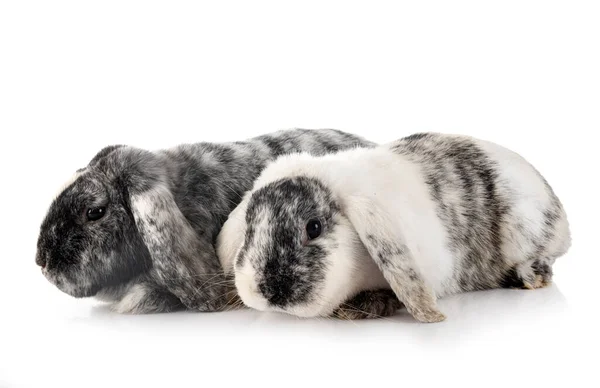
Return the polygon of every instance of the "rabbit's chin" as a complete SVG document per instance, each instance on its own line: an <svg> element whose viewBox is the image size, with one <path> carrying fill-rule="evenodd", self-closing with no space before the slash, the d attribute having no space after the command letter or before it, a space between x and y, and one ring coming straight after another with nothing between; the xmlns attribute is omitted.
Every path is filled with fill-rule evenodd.
<svg viewBox="0 0 600 388"><path fill-rule="evenodd" d="M79 298L92 297L96 295L100 289L100 287L89 284L75 284L64 274L46 270L47 269L42 269L43 274L49 282L56 286L59 290L73 297Z"/></svg>
<svg viewBox="0 0 600 388"><path fill-rule="evenodd" d="M323 302L324 303L315 303L309 303L305 305L298 305L290 307L279 311L299 317L304 318L323 317L327 317L332 315L336 307L339 307L332 304Z"/></svg>

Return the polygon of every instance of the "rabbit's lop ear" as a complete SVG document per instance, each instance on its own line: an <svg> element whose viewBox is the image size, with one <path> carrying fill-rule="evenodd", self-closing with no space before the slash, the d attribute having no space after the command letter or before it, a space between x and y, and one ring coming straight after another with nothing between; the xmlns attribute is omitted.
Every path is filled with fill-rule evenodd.
<svg viewBox="0 0 600 388"><path fill-rule="evenodd" d="M238 206L231 212L223 226L217 238L216 247L217 253L222 267L227 275L233 272L235 260L240 249L244 242L246 227L246 223L245 216L248 205L250 199L251 193L247 192Z"/></svg>
<svg viewBox="0 0 600 388"><path fill-rule="evenodd" d="M406 243L403 235L397 224L391 221L385 212L378 207L371 199L362 197L350 197L343 200L344 211L358 234L362 242L390 285L400 301L404 303L409 313L417 320L423 322L438 322L444 320L445 316L437 308L434 292L426 283L417 267L412 254Z"/></svg>
<svg viewBox="0 0 600 388"><path fill-rule="evenodd" d="M223 272L218 262L210 236L201 235L194 230L177 205L170 189L164 181L158 180L141 192L131 194L130 201L132 211L137 229L152 258L152 278L174 295L188 308L203 311L214 311L222 308L226 301L226 289Z"/></svg>

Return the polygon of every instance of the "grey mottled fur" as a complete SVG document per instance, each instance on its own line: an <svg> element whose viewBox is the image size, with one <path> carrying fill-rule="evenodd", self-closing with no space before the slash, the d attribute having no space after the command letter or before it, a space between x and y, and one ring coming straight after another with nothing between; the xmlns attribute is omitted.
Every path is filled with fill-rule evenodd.
<svg viewBox="0 0 600 388"><path fill-rule="evenodd" d="M296 130L278 132L236 143L196 143L154 152L118 145L102 149L53 202L41 227L36 260L47 279L63 291L75 297L95 296L114 303L117 311L139 313L167 311L183 307L203 311L221 310L227 303L231 284L224 277L214 250L214 241L222 224L268 161L285 153L303 151L318 155L334 151L373 144L359 137L336 130ZM97 221L89 221L86 217L87 209L100 206L106 207L106 215Z"/></svg>
<svg viewBox="0 0 600 388"><path fill-rule="evenodd" d="M550 283L552 274L551 267L557 257L565 253L571 243L568 235L558 237L565 241L557 251L547 248L557 232L558 221L566 220L566 215L559 200L543 177L538 172L538 179L542 180L551 199L550 206L543 210L544 218L542 233L533 233L530 229L523 227L523 215L513 208L514 197L520 194L498 175L498 162L492 159L471 138L422 133L410 136L397 142L391 149L419 164L424 174L432 196L437 205L437 212L444 225L449 237L448 246L460 263L455 269L455 285L461 292L501 287L532 287L538 276L543 283ZM525 268L511 266L512 258L505 255L502 249L503 240L524 239L524 244L536 248L530 251Z"/></svg>

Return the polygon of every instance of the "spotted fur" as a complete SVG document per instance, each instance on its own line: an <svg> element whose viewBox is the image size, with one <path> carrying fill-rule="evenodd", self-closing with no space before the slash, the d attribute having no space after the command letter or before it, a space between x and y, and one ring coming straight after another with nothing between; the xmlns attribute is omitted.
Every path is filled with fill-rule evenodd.
<svg viewBox="0 0 600 388"><path fill-rule="evenodd" d="M315 214L322 215L322 221L327 228L335 225L334 213L340 211L328 192L318 181L299 178L275 182L273 186L255 192L246 212L247 237L236 260L238 266L243 266L246 260L252 260L254 267L259 268L260 278L257 288L273 306L285 306L290 303L306 303L312 292L312 288L323 281L325 272L324 259L335 246L329 246L322 241L308 242L306 233L297 233L298 228L301 228ZM247 258L249 246L260 244L262 254L251 258ZM285 220L284 224L257 222L258 220L279 219ZM265 239L258 242L254 239L265 234L273 236L270 240ZM320 206L327 203L326 207ZM288 268L292 265L293 269Z"/></svg>
<svg viewBox="0 0 600 388"><path fill-rule="evenodd" d="M109 146L101 150L86 167L82 168L54 200L41 226L36 259L47 279L63 291L75 297L95 297L112 302L116 311L138 313L175 310L183 307L203 311L221 310L231 298L232 285L224 275L215 252L214 242L221 226L269 160L287 153L301 151L319 155L338 150L374 145L362 138L336 130L311 130L298 129L278 132L235 143L196 143L153 152L122 145ZM97 221L87 221L86 209L105 205L107 213Z"/></svg>
<svg viewBox="0 0 600 388"><path fill-rule="evenodd" d="M540 274L544 271L536 269L543 267L549 269L556 258L564 253L568 246L568 233L560 223L566 223L566 218L560 202L550 187L540 174L515 153L508 153L506 162L515 163L524 168L532 181L537 182L542 210L536 213L538 225L528 227L522 224L527 221L514 202L519 201L520 193L510 182L517 170L502 174L501 162L492 156L503 151L491 143L479 143L463 138L434 136L430 134L419 134L407 137L393 146L392 150L420 165L431 194L437 204L437 214L442 221L448 234L448 245L454 256L461 257L460 266L456 267L456 287L463 291L494 288L506 285L523 288L527 282L531 283L536 272ZM503 243L513 239L520 244L519 255L528 256L527 273L520 271L521 266L503 250ZM564 239L562 249L548 251L544 248L550 243L557 232L561 232L560 240ZM551 270L545 272L546 281L550 281ZM526 206L537 206L533 202Z"/></svg>
<svg viewBox="0 0 600 388"><path fill-rule="evenodd" d="M266 168L224 225L217 246L224 268L233 272L240 297L247 305L264 310L275 310L305 316L340 314L348 300L368 312L349 314L350 317L370 317L375 310L387 315L396 301L380 289L389 287L417 320L434 323L446 318L437 307L436 299L454 293L502 287L540 288L551 281L553 262L570 247L570 234L566 215L560 201L538 171L517 154L493 143L462 136L421 133L372 149L357 149L319 157L302 154L281 157ZM307 244L302 244L303 229L307 220L316 217L326 221L321 236ZM301 284L307 291L300 297L279 298L275 303L270 296L274 293L292 295L289 284ZM318 255L309 254L311 245L328 247ZM277 263L275 272L266 263ZM295 190L281 190L292 186Z"/></svg>

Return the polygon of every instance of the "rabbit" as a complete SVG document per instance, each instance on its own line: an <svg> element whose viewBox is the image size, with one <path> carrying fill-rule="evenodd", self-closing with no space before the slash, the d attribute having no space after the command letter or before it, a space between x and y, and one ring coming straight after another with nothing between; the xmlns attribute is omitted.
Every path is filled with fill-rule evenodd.
<svg viewBox="0 0 600 388"><path fill-rule="evenodd" d="M400 302L415 319L421 322L438 322L447 318L437 305L437 299L456 293L495 288L539 288L551 283L553 262L569 249L571 242L568 222L562 204L544 178L518 154L493 143L464 136L433 133L418 133L376 148L348 150L321 156L300 153L283 156L268 165L225 223L217 239L217 253L226 273L234 275L237 292L245 305L262 311L278 311L305 317L354 314L354 308L345 309L348 300L368 306L371 302L364 291L379 290L375 300L384 316L394 313Z"/></svg>
<svg viewBox="0 0 600 388"><path fill-rule="evenodd" d="M295 129L276 132L240 142L187 144L164 150L150 151L122 145L107 146L96 154L85 168L78 170L53 201L41 225L35 260L45 277L63 292L75 297L93 297L109 302L115 311L123 313L141 313L164 312L186 308L201 311L222 310L235 295L225 278L215 251L215 239L222 225L269 160L286 153L302 151L316 155L357 147L372 147L376 144L354 135L333 129L313 130Z"/></svg>

